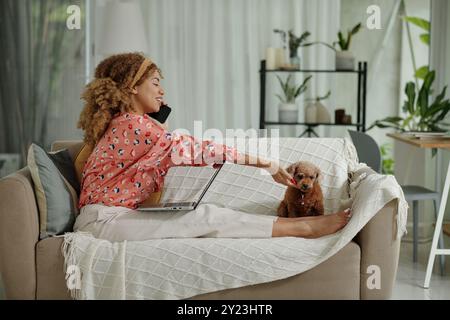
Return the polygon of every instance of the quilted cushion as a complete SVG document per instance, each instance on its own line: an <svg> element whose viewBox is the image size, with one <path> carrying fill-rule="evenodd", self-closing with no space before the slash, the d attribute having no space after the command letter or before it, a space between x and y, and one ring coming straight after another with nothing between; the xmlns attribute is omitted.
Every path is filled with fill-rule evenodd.
<svg viewBox="0 0 450 320"><path fill-rule="evenodd" d="M328 138L313 139L309 138L280 138L278 143L271 144L269 139L266 150L275 150L275 159L278 150L280 164L286 167L290 164L299 161L310 161L319 167L322 172L321 184L324 196L324 207L327 214L341 209L341 203L348 199L348 177L347 144L344 139ZM278 205L284 195L286 187L274 182L271 176L263 170L247 166L226 163L201 202L208 202L242 211L264 214L275 214ZM197 198L214 169L210 167L176 167L170 169L166 178L162 201L180 201ZM248 145L252 143L250 139L241 149L238 145L238 150L242 152L249 149Z"/></svg>

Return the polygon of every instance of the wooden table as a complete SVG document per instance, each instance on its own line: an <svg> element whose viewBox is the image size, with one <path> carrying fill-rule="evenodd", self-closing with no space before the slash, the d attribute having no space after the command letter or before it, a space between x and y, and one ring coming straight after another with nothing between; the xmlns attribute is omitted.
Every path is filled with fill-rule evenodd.
<svg viewBox="0 0 450 320"><path fill-rule="evenodd" d="M408 135L403 134L399 133L388 133L387 136L420 148L429 148L446 149L450 149L450 139L425 139L427 140L415 138Z"/></svg>
<svg viewBox="0 0 450 320"><path fill-rule="evenodd" d="M390 133L386 135L399 141L421 148L426 148L430 149L435 148L438 150L438 154L436 156L436 182L435 180L436 191L441 193L441 197L439 209L430 253L427 268L424 285L425 288L429 288L430 281L435 258L436 255L450 255L450 249L437 249L438 241L442 228L443 219L444 215L450 187L450 163L449 163L443 190L440 192L441 188L440 184L441 170L441 159L439 153L439 150L446 149L450 149L450 139L419 139L408 135L397 133Z"/></svg>

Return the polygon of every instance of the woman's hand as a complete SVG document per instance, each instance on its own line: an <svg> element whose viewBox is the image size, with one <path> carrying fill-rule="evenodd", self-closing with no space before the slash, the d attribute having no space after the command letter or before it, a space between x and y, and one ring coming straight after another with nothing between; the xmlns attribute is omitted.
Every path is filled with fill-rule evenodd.
<svg viewBox="0 0 450 320"><path fill-rule="evenodd" d="M272 162L270 167L266 168L272 176L273 180L278 183L285 185L289 187L296 187L296 184L294 179L293 178L284 168L280 167L279 163L275 162Z"/></svg>
<svg viewBox="0 0 450 320"><path fill-rule="evenodd" d="M296 187L296 182L293 178L284 168L280 167L279 163L275 161L271 161L267 159L257 157L252 155L246 154L238 153L238 156L234 163L251 166L259 168L264 169L269 172L275 182L285 185L289 187ZM213 167L216 168L220 165L214 163Z"/></svg>

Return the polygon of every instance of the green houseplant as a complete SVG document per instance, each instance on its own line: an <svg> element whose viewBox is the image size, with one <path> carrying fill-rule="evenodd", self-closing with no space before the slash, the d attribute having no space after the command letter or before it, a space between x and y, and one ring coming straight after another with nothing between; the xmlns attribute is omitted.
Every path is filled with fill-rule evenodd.
<svg viewBox="0 0 450 320"><path fill-rule="evenodd" d="M435 78L435 71L430 71L425 76L422 85L418 90L414 82L408 82L405 87L406 99L402 109L405 114L403 117L399 116L389 117L376 121L367 129L369 130L374 127L383 128L394 128L403 132L407 131L436 132L444 132L449 124L442 122L450 110L450 100L445 98L447 86L445 86L439 95L437 95L433 102L429 102L432 91L431 88Z"/></svg>
<svg viewBox="0 0 450 320"><path fill-rule="evenodd" d="M362 24L358 23L352 28L347 31L345 36L342 31L339 31L337 35L339 39L331 44L319 41L306 44L304 45L310 45L318 43L326 46L330 48L335 51L336 55L336 70L354 70L354 63L355 59L353 55L350 51L350 47L352 42L353 37L360 31ZM340 50L336 49L336 46L338 46Z"/></svg>
<svg viewBox="0 0 450 320"><path fill-rule="evenodd" d="M276 94L280 101L279 108L279 121L282 122L294 123L298 121L298 108L295 101L299 96L307 90L307 85L308 81L312 78L312 75L307 76L302 83L298 86L291 84L292 75L290 74L284 82L277 74L277 78L279 82L283 92L283 96Z"/></svg>
<svg viewBox="0 0 450 320"><path fill-rule="evenodd" d="M287 32L283 30L278 29L274 29L273 31L280 34L282 39L283 44L283 48L286 49L286 38L288 34L289 38L288 42L289 48L289 53L290 63L288 68L293 69L300 68L300 59L298 55L298 48L302 46L307 46L312 44L304 43L311 34L308 30L304 32L298 37L294 34L292 29Z"/></svg>
<svg viewBox="0 0 450 320"><path fill-rule="evenodd" d="M350 48L351 41L353 36L357 34L361 28L361 23L356 24L352 29L347 31L347 35L346 38L340 30L338 33L338 41L333 42L333 48L337 43L342 51L348 51Z"/></svg>
<svg viewBox="0 0 450 320"><path fill-rule="evenodd" d="M300 68L300 59L298 55L298 49L300 46L304 46L307 44L303 44L310 35L311 33L307 31L303 32L300 37L298 37L294 34L292 30L289 30L288 35L289 33L289 47L290 63L292 67Z"/></svg>

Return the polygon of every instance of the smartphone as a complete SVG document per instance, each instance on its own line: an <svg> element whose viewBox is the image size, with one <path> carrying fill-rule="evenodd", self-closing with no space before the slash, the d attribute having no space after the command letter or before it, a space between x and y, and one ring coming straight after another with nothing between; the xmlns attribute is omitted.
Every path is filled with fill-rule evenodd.
<svg viewBox="0 0 450 320"><path fill-rule="evenodd" d="M156 120L162 124L165 123L168 117L171 112L171 108L167 105L166 104L161 106L159 111L157 112L152 113L148 113L148 115Z"/></svg>

